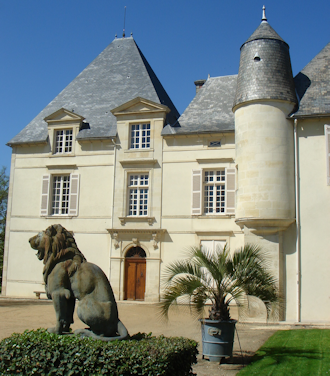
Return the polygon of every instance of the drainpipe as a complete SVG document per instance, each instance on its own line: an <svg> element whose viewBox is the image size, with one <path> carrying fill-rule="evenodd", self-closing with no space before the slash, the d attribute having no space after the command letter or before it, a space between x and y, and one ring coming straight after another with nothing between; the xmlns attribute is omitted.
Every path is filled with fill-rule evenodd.
<svg viewBox="0 0 330 376"><path fill-rule="evenodd" d="M300 233L300 209L299 202L300 204L299 189L299 164L298 141L298 135L297 128L298 120L294 118L294 138L295 160L295 204L296 226L296 256L297 254L296 263L296 272L297 272L296 276L297 288L297 322L301 322L301 256Z"/></svg>
<svg viewBox="0 0 330 376"><path fill-rule="evenodd" d="M117 147L116 142L112 137L111 141L114 147L114 164L113 183L113 191L112 204L111 223L111 229L115 228L114 227L114 216L115 196L115 191L116 171L116 167ZM110 244L109 263L109 281L111 277L111 259L113 247L113 240L111 235L110 237ZM120 290L119 292L119 300L120 298Z"/></svg>

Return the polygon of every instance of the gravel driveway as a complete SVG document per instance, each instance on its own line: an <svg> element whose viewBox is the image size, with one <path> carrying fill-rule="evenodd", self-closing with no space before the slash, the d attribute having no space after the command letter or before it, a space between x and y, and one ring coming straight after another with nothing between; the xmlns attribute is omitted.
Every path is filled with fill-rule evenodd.
<svg viewBox="0 0 330 376"><path fill-rule="evenodd" d="M122 302L118 302L118 306L120 319L128 329L129 333L132 334L139 332L153 333L153 335L180 336L191 338L200 343L199 350L201 353L201 339L200 326L199 322L193 319L187 307L181 306L171 309L168 322L159 316L159 312L156 304ZM55 313L51 301L44 299L34 299L30 300L24 299L14 299L0 298L0 339L10 336L14 332L22 332L27 329L47 328L55 325ZM219 364L215 362L210 362L207 360L203 360L201 354L198 355L198 363L194 367L194 371L199 376L209 376L213 375L230 376L235 375L249 360L253 354L279 327L276 325L254 324L239 324L237 326L237 332L235 336L234 351L234 355L231 363ZM72 327L74 329L86 327L75 314L75 322ZM235 311L232 315L235 317Z"/></svg>

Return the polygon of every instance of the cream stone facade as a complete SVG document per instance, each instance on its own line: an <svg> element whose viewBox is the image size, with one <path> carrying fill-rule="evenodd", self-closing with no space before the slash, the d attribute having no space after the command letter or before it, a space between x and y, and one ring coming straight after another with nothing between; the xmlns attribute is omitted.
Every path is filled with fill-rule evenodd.
<svg viewBox="0 0 330 376"><path fill-rule="evenodd" d="M161 299L163 269L172 261L185 257L185 251L192 246L202 246L212 250L227 243L232 251L248 243L258 244L269 254L269 265L277 279L284 300L279 319L291 322L330 322L329 253L330 235L326 225L330 222L330 101L329 81L330 43L293 79L288 46L270 26L264 15L262 23L242 46L239 75L217 77L196 81L197 94L181 117L132 37L116 39L28 125L8 143L12 150L3 276L2 296L35 298L35 291L43 291L42 264L29 246L28 239L51 224L59 223L74 234L78 246L88 261L98 264L109 278L117 300L157 302Z"/></svg>

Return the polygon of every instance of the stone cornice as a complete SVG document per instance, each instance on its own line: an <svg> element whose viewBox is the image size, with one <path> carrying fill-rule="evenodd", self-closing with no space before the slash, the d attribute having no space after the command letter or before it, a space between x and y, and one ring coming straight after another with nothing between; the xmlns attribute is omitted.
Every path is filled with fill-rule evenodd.
<svg viewBox="0 0 330 376"><path fill-rule="evenodd" d="M133 165L143 165L141 164L148 165L153 165L157 163L157 159L149 158L141 158L137 159L133 159L121 160L119 161L120 163L123 167Z"/></svg>
<svg viewBox="0 0 330 376"><path fill-rule="evenodd" d="M295 218L239 218L234 221L243 229L245 225L253 233L258 235L261 234L274 234L287 229L291 224L295 222Z"/></svg>
<svg viewBox="0 0 330 376"><path fill-rule="evenodd" d="M160 240L161 235L165 233L167 231L164 229L108 229L106 230L110 233L112 240L113 238L113 244L115 248L119 248L119 244L122 239L121 238L125 235L129 234L133 235L132 240L135 245L138 246L140 242L140 238L144 239L147 237L153 240L153 245L154 249L158 249L158 243Z"/></svg>

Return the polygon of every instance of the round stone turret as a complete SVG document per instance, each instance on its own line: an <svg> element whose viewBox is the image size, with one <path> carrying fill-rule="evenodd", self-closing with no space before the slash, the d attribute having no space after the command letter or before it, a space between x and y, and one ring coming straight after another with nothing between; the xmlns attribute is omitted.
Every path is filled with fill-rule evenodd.
<svg viewBox="0 0 330 376"><path fill-rule="evenodd" d="M256 226L282 228L293 222L295 215L294 184L294 167L293 132L292 123L288 118L296 106L297 101L292 73L288 46L270 26L263 11L262 21L260 25L247 41L241 46L241 57L236 96L233 109L235 116L235 138L237 173L236 216L236 223L252 228Z"/></svg>
<svg viewBox="0 0 330 376"><path fill-rule="evenodd" d="M234 108L243 103L256 100L280 100L297 104L297 99L296 97L288 45L275 31L268 23L264 11L261 24L241 47L240 64L237 85L237 89L234 104Z"/></svg>

